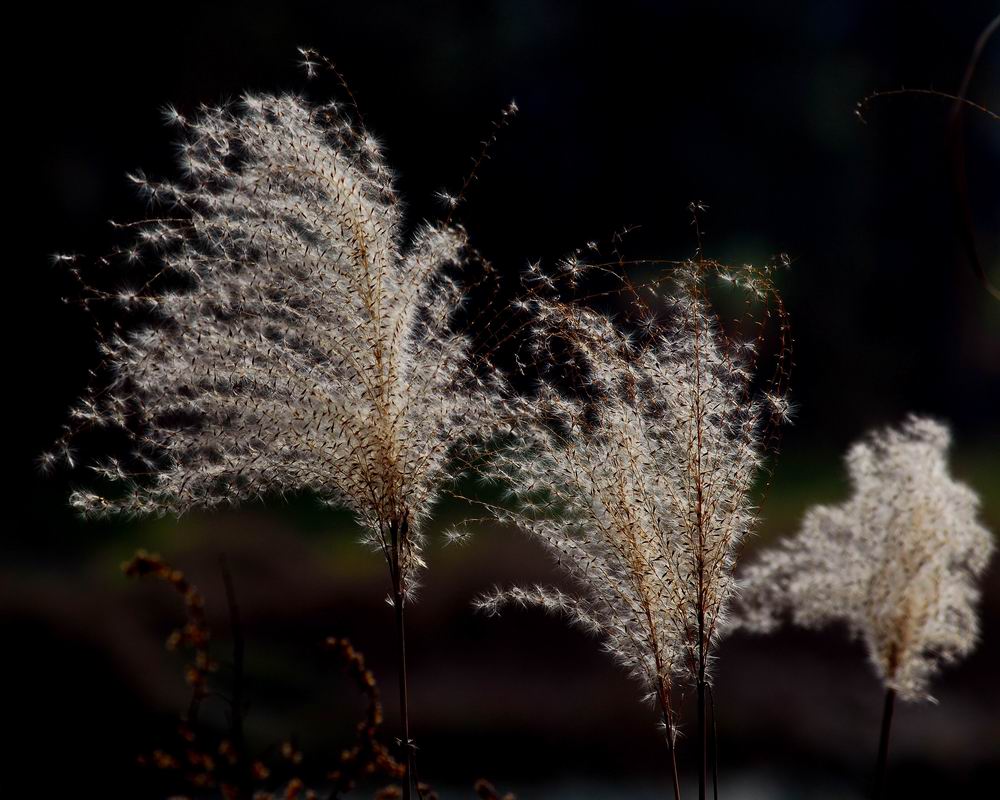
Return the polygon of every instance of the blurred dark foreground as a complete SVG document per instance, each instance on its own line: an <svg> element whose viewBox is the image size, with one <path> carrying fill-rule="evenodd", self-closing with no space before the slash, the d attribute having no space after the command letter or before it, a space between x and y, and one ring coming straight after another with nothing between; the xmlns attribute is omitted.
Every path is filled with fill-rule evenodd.
<svg viewBox="0 0 1000 800"><path fill-rule="evenodd" d="M172 742L176 718L188 703L180 653L166 653L163 640L182 620L181 603L166 585L127 580L118 567L136 546L159 552L203 591L219 670L213 679L225 688L232 672L230 623L218 560L225 553L234 579L247 646L248 738L257 752L290 737L304 754L303 774L321 776L339 749L349 744L363 706L358 691L320 646L327 635L346 636L362 651L382 686L388 740L395 736L396 702L391 612L384 602L387 580L381 557L356 545L351 521L301 500L282 506L92 530L86 557L59 570L46 563L0 575L0 618L6 650L7 721L12 721L14 757L4 779L35 773L56 792L99 782L106 797L159 797L168 787L156 771L135 766L135 756ZM410 613L411 700L421 776L449 797L470 797L473 780L484 776L523 799L664 797L669 787L665 755L653 710L640 702L638 690L588 636L536 611L513 611L493 619L471 610L471 598L495 584L561 581L542 549L515 532L492 528L462 547L431 547L424 589ZM860 648L836 629L817 633L786 631L771 637L736 636L722 645L716 670L721 793L730 799L864 797L874 755L882 694ZM936 684L937 703L899 708L892 748L890 797L972 797L1000 776L1000 699L994 683L1000 667L1000 569L995 561L985 581L982 645L968 661L946 672ZM789 455L764 506L766 525L751 550L789 528L807 503L841 497L835 458L824 470ZM969 453L958 459L958 473L986 492L985 518L995 531L1000 520L996 485L982 485L998 468L997 458ZM208 699L205 718L221 730L228 714L223 701ZM694 750L681 741L682 774L693 777ZM464 510L447 504L439 515L442 526ZM685 728L694 726L689 708Z"/></svg>

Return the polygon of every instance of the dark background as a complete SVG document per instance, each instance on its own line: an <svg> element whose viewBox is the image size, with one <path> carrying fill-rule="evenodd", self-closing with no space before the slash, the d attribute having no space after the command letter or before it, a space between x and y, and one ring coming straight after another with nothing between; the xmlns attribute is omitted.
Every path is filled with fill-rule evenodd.
<svg viewBox="0 0 1000 800"><path fill-rule="evenodd" d="M875 102L862 125L852 111L870 91L908 86L956 90L974 41L997 9L996 2L625 2L589 5L565 2L136 4L129 9L30 7L7 25L6 182L7 281L9 465L7 522L0 546L0 621L5 725L0 790L30 780L43 798L81 792L112 798L163 796L153 777L133 766L133 755L166 739L186 698L177 658L160 647L180 611L166 588L126 582L117 565L139 546L162 552L202 586L223 661L229 636L216 558L228 554L244 608L250 675L250 736L256 747L295 731L315 764L347 742L358 708L350 684L320 656L318 642L328 634L348 635L366 653L384 686L390 730L396 714L384 564L360 548L348 518L318 510L306 500L184 520L82 523L66 508L67 487L87 481L85 474L40 477L33 459L52 442L97 358L88 321L60 300L73 286L49 257L53 252L103 253L114 241L107 219L131 220L145 211L123 174L140 167L157 176L173 171L172 137L159 112L168 101L185 113L248 90L303 90L322 100L335 87L302 79L296 46L313 46L338 63L386 150L414 222L440 213L432 193L459 186L489 122L512 97L522 112L495 149L462 215L475 243L504 273L515 274L531 258L553 259L629 224L642 226L629 245L630 255L684 258L695 248L687 204L704 200L707 255L740 264L788 252L794 266L779 278L795 332L795 424L786 430L757 545L793 530L806 506L845 495L839 453L867 429L918 410L951 421L955 434L954 470L981 493L986 524L1000 529L1000 306L974 281L955 232L945 145L946 100L909 96ZM594 641L551 618L524 612L489 621L472 614L468 600L494 583L552 580L554 571L540 550L510 531L486 531L464 550L431 548L427 587L411 614L412 711L423 776L461 796L480 774L528 798L665 796L667 771L653 713ZM721 649L717 683L723 795L732 798L861 796L873 761L881 694L860 649L833 631L727 641ZM939 704L901 708L892 753L892 797L972 797L1000 777L1000 573L995 562L985 581L983 642L977 654L936 682ZM973 111L966 118L967 160L977 234L987 270L1000 282L1000 123ZM992 41L969 94L1000 110L1000 39ZM692 777L693 749L684 744L681 772Z"/></svg>

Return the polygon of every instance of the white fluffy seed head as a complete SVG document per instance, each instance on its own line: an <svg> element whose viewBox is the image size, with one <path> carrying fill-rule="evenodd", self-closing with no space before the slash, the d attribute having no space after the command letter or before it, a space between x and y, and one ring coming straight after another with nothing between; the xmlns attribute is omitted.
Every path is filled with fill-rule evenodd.
<svg viewBox="0 0 1000 800"><path fill-rule="evenodd" d="M331 106L316 108L297 96L248 95L235 107L205 108L190 120L171 112L185 136L180 152L183 179L168 183L133 177L144 194L171 209L162 217L140 224L137 240L157 276L110 296L124 305L155 309L156 321L102 343L111 380L86 396L75 413L77 420L123 428L134 440L139 474L130 471L106 497L92 491L75 494L73 504L86 512L176 513L304 489L356 513L374 546L385 549L401 535L399 567L404 587L411 588L420 559L421 529L442 484L452 477L449 459L455 445L488 428L497 415L493 384L475 378L469 343L449 325L464 293L448 271L466 263L466 236L459 227L426 224L405 241L400 203L376 139Z"/></svg>
<svg viewBox="0 0 1000 800"><path fill-rule="evenodd" d="M851 448L846 459L852 488L850 499L836 506L817 506L807 513L797 536L766 552L742 575L739 613L734 625L758 631L770 631L786 616L804 627L819 627L839 620L864 642L875 670L886 686L908 700L929 699L929 683L942 666L962 658L974 648L978 632L976 580L985 569L993 548L993 535L977 520L978 498L968 486L951 478L946 460L951 438L947 427L929 418L910 416L901 426L874 432Z"/></svg>

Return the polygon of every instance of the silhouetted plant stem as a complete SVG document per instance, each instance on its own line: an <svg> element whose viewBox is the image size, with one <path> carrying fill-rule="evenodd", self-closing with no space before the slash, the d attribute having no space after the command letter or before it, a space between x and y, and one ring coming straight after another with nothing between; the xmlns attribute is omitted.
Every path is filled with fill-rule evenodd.
<svg viewBox="0 0 1000 800"><path fill-rule="evenodd" d="M705 800L706 796L707 772L707 736L706 713L706 688L703 665L699 669L699 676L697 684L697 728L698 746L700 754L698 779L699 783L699 800Z"/></svg>
<svg viewBox="0 0 1000 800"><path fill-rule="evenodd" d="M693 477L696 491L697 560L698 590L697 601L698 645L697 700L698 747L700 752L699 767L699 800L706 800L707 771L706 683L706 672L707 648L705 622L706 612L706 574L705 553L706 549L705 528L704 487L701 459L703 450L703 430L704 418L702 404L701 378L702 372L700 348L700 322L696 325L694 338L695 394L694 415L696 435ZM701 256L701 246L699 241L699 260Z"/></svg>
<svg viewBox="0 0 1000 800"><path fill-rule="evenodd" d="M230 734L239 764L239 788L241 796L250 797L251 791L244 726L245 684L245 644L239 607L236 596L234 581L224 553L219 559L226 595L230 624L230 630L233 642L233 654L230 720Z"/></svg>
<svg viewBox="0 0 1000 800"><path fill-rule="evenodd" d="M678 769L677 765L675 739L672 730L668 735L670 756L671 758L672 773L673 787L675 800L680 800L680 790Z"/></svg>
<svg viewBox="0 0 1000 800"><path fill-rule="evenodd" d="M698 634L699 638L698 655L697 690L697 746L699 750L699 770L698 777L699 791L698 796L700 800L706 800L707 770L706 677L706 663L703 602L700 598L698 612ZM699 597L704 598L704 589L699 587ZM701 504L700 489L699 485L699 517ZM698 581L701 585L702 578L700 573Z"/></svg>
<svg viewBox="0 0 1000 800"><path fill-rule="evenodd" d="M879 800L883 797L890 735L896 694L895 690L889 689L886 693L884 703L873 791L873 800Z"/></svg>
<svg viewBox="0 0 1000 800"><path fill-rule="evenodd" d="M713 796L714 800L718 800L718 741L717 724L714 697L714 692L710 685L708 688L708 697L712 722L711 735L712 780Z"/></svg>
<svg viewBox="0 0 1000 800"><path fill-rule="evenodd" d="M707 709L706 694L706 663L707 659L705 633L704 586L704 567L699 564L698 639L697 692L697 746L699 750L699 771L698 775L699 789L699 800L706 800L707 774L707 726L706 713ZM702 507L701 486L699 480L698 491L698 513L700 521ZM700 552L705 551L702 545ZM700 433L699 435L699 451L700 449Z"/></svg>
<svg viewBox="0 0 1000 800"><path fill-rule="evenodd" d="M679 776L676 755L676 745L673 721L673 717L669 703L665 698L665 692L661 689L659 697L666 733L668 750L671 762L674 800L680 800L680 793Z"/></svg>
<svg viewBox="0 0 1000 800"><path fill-rule="evenodd" d="M989 40L1000 28L1000 14L989 22L976 41L951 111L946 140L950 153L952 172L952 186L955 199L955 214L963 247L977 279L994 298L1000 300L1000 289L990 281L979 254L968 187L963 130L963 114L966 104L966 96L981 55Z"/></svg>
<svg viewBox="0 0 1000 800"><path fill-rule="evenodd" d="M403 762L406 771L402 781L403 800L411 800L414 767L413 746L410 738L409 725L407 675L405 637L405 587L403 586L400 565L400 549L407 532L408 523L405 517L402 522L391 526L392 561L390 567L393 586L393 601L396 625L399 693L403 755Z"/></svg>

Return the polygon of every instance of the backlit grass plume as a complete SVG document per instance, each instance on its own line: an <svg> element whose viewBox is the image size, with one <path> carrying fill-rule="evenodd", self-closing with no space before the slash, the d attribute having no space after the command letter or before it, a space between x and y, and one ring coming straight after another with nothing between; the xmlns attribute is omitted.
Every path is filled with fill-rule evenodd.
<svg viewBox="0 0 1000 800"><path fill-rule="evenodd" d="M509 604L532 605L560 612L579 625L602 636L605 646L643 685L660 706L673 761L676 703L673 685L679 677L698 688L700 738L705 741L705 699L714 645L733 590L732 568L740 544L755 522L750 492L761 466L765 418L785 404L778 396L758 396L751 390L753 347L726 335L709 304L705 283L719 266L700 260L677 267L665 321L659 321L644 307L642 332L631 332L602 314L579 304L535 298L537 346L544 359L576 377L569 390L543 380L537 396L524 401L515 438L495 461L495 472L513 494L512 510L497 510L497 516L522 528L543 543L580 588L574 595L543 587L500 589L479 599L478 606L493 613ZM762 276L744 275L741 280L764 299L770 290ZM701 791L705 791L705 760L702 752ZM674 790L680 795L674 759Z"/></svg>
<svg viewBox="0 0 1000 800"><path fill-rule="evenodd" d="M993 546L991 533L977 520L978 498L970 488L950 477L947 460L951 434L943 424L913 415L900 426L875 432L851 448L846 459L853 495L840 505L815 507L806 514L799 535L764 553L742 578L740 626L761 631L772 630L784 616L807 628L841 621L864 642L873 665L887 691L879 774L883 771L893 701L897 694L906 701L928 699L929 682L942 666L966 656L975 646L978 630L976 581L987 565Z"/></svg>
<svg viewBox="0 0 1000 800"><path fill-rule="evenodd" d="M174 183L133 178L144 193L169 213L138 225L138 245L128 256L155 265L158 274L113 296L92 292L87 301L109 296L154 318L131 333L111 336L103 342L111 382L86 396L73 415L79 425L111 426L127 432L134 443L140 474L113 460L98 469L117 486L110 493L76 492L72 502L86 513L177 514L287 492L310 491L329 504L350 509L362 525L366 541L385 554L402 649L404 600L412 595L421 561L422 530L442 485L454 477L450 460L455 445L490 427L496 411L492 387L478 378L469 341L449 326L464 293L448 270L466 264L466 234L457 226L425 224L405 238L401 205L377 141L336 105L313 106L297 96L246 95L236 106L205 108L191 121L172 115L184 135L180 148L183 177ZM405 669L401 669L402 706L406 714Z"/></svg>

